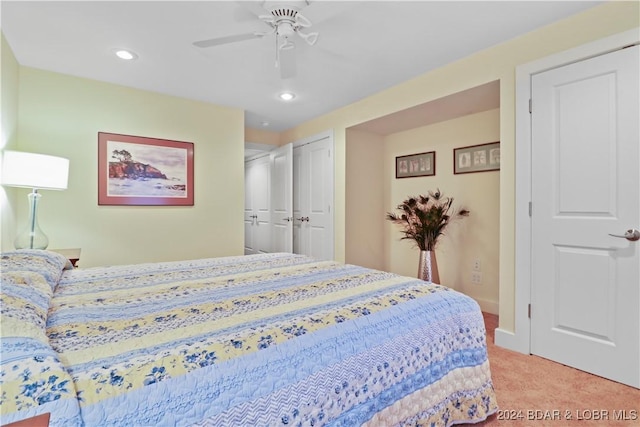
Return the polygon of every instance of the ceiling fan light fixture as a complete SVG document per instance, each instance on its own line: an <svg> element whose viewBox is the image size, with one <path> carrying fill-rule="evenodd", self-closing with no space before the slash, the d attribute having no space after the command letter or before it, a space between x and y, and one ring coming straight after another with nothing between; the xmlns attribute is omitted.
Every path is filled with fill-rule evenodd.
<svg viewBox="0 0 640 427"><path fill-rule="evenodd" d="M279 95L279 98L284 101L289 101L293 100L296 96L294 93L290 92L284 92Z"/></svg>
<svg viewBox="0 0 640 427"><path fill-rule="evenodd" d="M283 42L279 47L280 50L287 50L294 49L295 47L295 45L289 38L285 37Z"/></svg>
<svg viewBox="0 0 640 427"><path fill-rule="evenodd" d="M277 34L281 36L288 36L293 35L295 31L294 27L291 22L287 21L281 21L277 23Z"/></svg>
<svg viewBox="0 0 640 427"><path fill-rule="evenodd" d="M129 50L125 49L114 49L114 52L117 57L124 60L134 60L138 58L137 54Z"/></svg>

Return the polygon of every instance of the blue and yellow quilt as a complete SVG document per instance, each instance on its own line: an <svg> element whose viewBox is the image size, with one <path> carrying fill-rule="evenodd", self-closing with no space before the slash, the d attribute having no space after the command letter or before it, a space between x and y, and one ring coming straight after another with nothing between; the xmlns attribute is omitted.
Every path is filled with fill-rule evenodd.
<svg viewBox="0 0 640 427"><path fill-rule="evenodd" d="M474 300L448 288L389 273L290 254L270 254L124 266L65 270L63 260L44 250L28 256L43 256L58 267L39 279L36 314L16 315L27 304L24 290L35 286L20 283L20 275L32 278L38 273L10 266L23 263L24 251L3 254L2 262L13 274L2 278L2 360L0 409L3 423L51 411L51 425L122 426L340 426L449 425L483 420L497 409L488 363L482 314ZM37 323L35 327L17 326L16 318ZM5 311L10 321L5 329Z"/></svg>

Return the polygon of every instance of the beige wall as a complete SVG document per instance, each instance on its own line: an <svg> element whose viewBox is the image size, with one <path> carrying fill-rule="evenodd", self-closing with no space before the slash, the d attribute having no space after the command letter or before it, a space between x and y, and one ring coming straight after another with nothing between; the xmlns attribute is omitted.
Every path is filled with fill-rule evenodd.
<svg viewBox="0 0 640 427"><path fill-rule="evenodd" d="M415 277L417 268L417 251L411 241L401 240L398 227L384 220L386 213L394 210L397 205L409 195L425 194L430 190L441 189L445 195L454 196L456 207L465 206L472 211L472 216L452 223L437 249L441 283L470 295L479 302L484 311L498 313L499 274L499 172L453 175L453 148L498 141L500 132L499 109L489 111L385 136L347 128L345 187L345 262ZM395 156L436 150L436 176L405 179L395 179ZM472 285L470 279L474 259L481 260L482 285Z"/></svg>
<svg viewBox="0 0 640 427"><path fill-rule="evenodd" d="M244 115L242 110L223 107L20 66L17 149L38 152L70 158L69 186L66 191L44 191L39 214L41 227L49 236L51 248L82 248L80 266L132 263L243 254L243 248L244 156ZM189 207L98 206L97 201L97 132L107 132L194 142L195 206ZM18 208L19 219L26 219L26 190L19 189Z"/></svg>
<svg viewBox="0 0 640 427"><path fill-rule="evenodd" d="M19 66L3 35L0 34L0 92L1 96L0 103L0 150L14 148L16 144L18 119L18 100ZM17 190L13 188L0 186L0 248L11 247L16 225L15 223L16 207L15 203ZM27 203L26 196L23 203Z"/></svg>
<svg viewBox="0 0 640 427"><path fill-rule="evenodd" d="M276 146L280 145L280 133L276 132L269 131L261 129L245 128L245 142L274 145Z"/></svg>
<svg viewBox="0 0 640 427"><path fill-rule="evenodd" d="M241 111L19 67L18 146L71 158L70 189L64 192L47 192L43 198L41 222L56 247L83 247L82 266L101 264L223 255L242 252L242 241L243 171L243 115ZM639 26L639 2L610 2L575 16L470 56L313 120L280 135L280 143L292 142L330 129L334 131L335 153L335 254L337 260L346 261L347 209L347 127L495 80L500 80L500 139L502 146L502 168L500 173L499 280L500 327L513 331L515 275L514 243L515 141L514 72L517 65ZM96 191L96 135L99 130L196 142L196 206L192 208L98 207ZM24 203L17 203L20 219L26 215L26 193L19 190ZM3 109L5 102L5 56L3 52ZM2 235L2 248L6 249L7 238ZM124 236L116 233L126 226ZM382 186L392 185L386 179Z"/></svg>
<svg viewBox="0 0 640 427"><path fill-rule="evenodd" d="M345 107L315 119L284 133L282 142L291 142L330 129L334 130L336 161L335 217L336 243L335 253L338 260L345 260L345 205L346 183L345 163L347 138L345 129L354 125L495 80L500 80L500 132L501 152L500 193L500 248L499 301L500 327L509 331L514 331L515 305L514 299L515 287L514 227L515 203L515 79L514 75L516 66L607 36L640 26L640 2L615 2L606 3L569 18L467 57Z"/></svg>
<svg viewBox="0 0 640 427"><path fill-rule="evenodd" d="M345 262L381 270L385 270L384 243L384 226L381 215L384 211L384 196L386 192L385 188L387 181L384 171L384 138L379 135L356 130L346 130L349 142L346 147L346 196L345 207L347 222L345 229Z"/></svg>
<svg viewBox="0 0 640 427"><path fill-rule="evenodd" d="M451 222L444 235L439 241L436 251L441 284L463 292L477 300L485 311L497 314L499 287L499 185L500 171L454 175L453 170L453 148L499 141L500 129L500 111L497 109L443 122L390 135L385 138L385 177L390 183L390 189L385 194L385 211L395 211L395 207L409 196L423 194L440 189L444 195L454 198L453 208L465 207L471 211L471 216ZM400 240L399 226L385 221L385 255L388 271L415 277L417 271L418 253L412 241ZM395 179L395 156L436 151L436 176L401 179ZM482 285L470 284L474 259L481 260ZM384 218L384 210L378 217ZM350 138L347 147L351 145Z"/></svg>

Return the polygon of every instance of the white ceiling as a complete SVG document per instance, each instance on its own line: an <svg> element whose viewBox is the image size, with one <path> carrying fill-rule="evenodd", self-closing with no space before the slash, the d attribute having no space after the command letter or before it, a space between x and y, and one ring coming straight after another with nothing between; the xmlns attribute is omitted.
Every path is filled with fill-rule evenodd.
<svg viewBox="0 0 640 427"><path fill-rule="evenodd" d="M243 109L247 127L260 128L263 121L269 122L267 130L282 131L471 54L594 6L603 2L561 1L341 1L284 2L266 1L267 5L275 3L303 4L302 12L314 25L306 32L319 31L319 41L312 47L296 37L296 76L282 80L275 66L275 41L273 35L204 49L192 46L193 41L270 29L257 18L262 2L222 1L4 1L0 3L1 28L18 61L22 65ZM136 61L126 62L113 56L113 48L128 48L140 55ZM297 97L287 104L276 96L285 90L296 92Z"/></svg>

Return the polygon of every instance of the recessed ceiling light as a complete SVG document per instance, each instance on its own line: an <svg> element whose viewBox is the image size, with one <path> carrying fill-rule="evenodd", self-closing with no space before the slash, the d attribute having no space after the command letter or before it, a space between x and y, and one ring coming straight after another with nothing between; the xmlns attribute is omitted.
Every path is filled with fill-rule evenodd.
<svg viewBox="0 0 640 427"><path fill-rule="evenodd" d="M267 121L262 121L261 124L263 127L267 127L271 124Z"/></svg>
<svg viewBox="0 0 640 427"><path fill-rule="evenodd" d="M296 95L290 92L284 92L279 95L280 98L285 101L290 101L294 99Z"/></svg>
<svg viewBox="0 0 640 427"><path fill-rule="evenodd" d="M128 50L122 49L115 49L115 54L120 58L124 60L133 60L137 58L137 55L133 52Z"/></svg>

